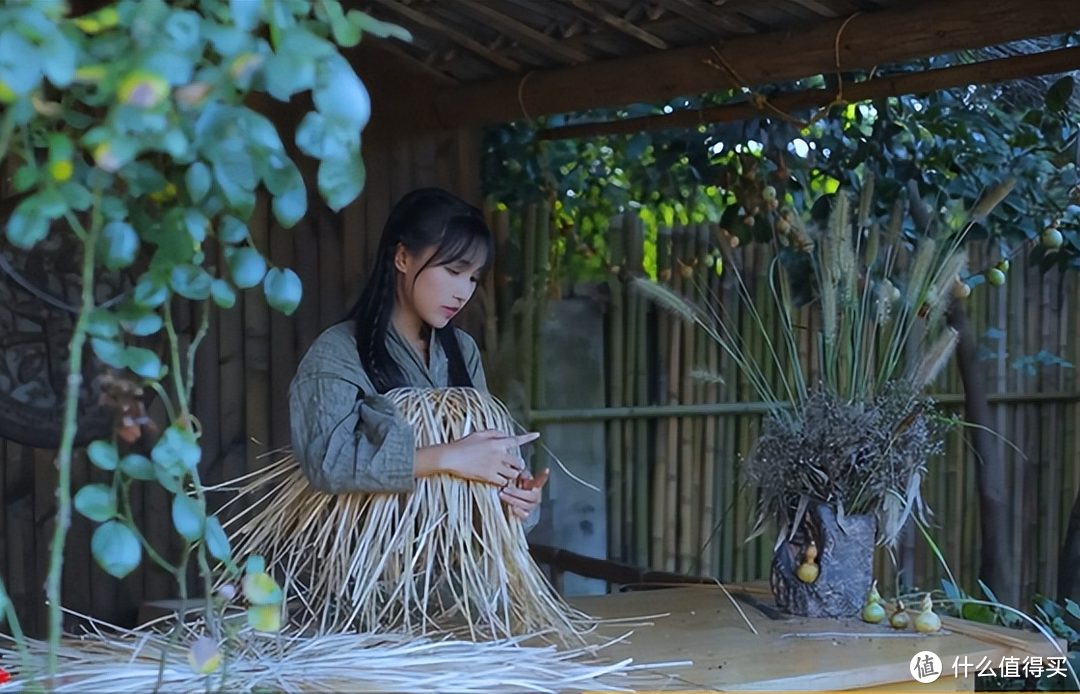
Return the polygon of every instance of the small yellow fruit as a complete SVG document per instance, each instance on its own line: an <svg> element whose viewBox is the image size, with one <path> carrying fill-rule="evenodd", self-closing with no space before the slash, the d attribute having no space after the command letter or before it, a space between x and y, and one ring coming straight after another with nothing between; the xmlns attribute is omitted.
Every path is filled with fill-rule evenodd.
<svg viewBox="0 0 1080 694"><path fill-rule="evenodd" d="M797 577L805 583L812 583L816 581L821 571L815 562L818 552L815 542L812 539L804 552L803 563L798 566L796 572Z"/></svg>
<svg viewBox="0 0 1080 694"><path fill-rule="evenodd" d="M871 601L866 604L862 611L862 617L863 621L876 624L882 621L886 615L886 610L878 601Z"/></svg>
<svg viewBox="0 0 1080 694"><path fill-rule="evenodd" d="M796 574L799 579L805 583L814 583L819 575L819 567L813 563L803 563L796 569Z"/></svg>
<svg viewBox="0 0 1080 694"><path fill-rule="evenodd" d="M67 160L54 161L48 165L48 169L49 173L54 180L61 183L70 179L73 174L74 170L72 162Z"/></svg>
<svg viewBox="0 0 1080 694"><path fill-rule="evenodd" d="M1004 273L1008 272L1011 266L1009 259L1002 259L995 267Z"/></svg>
<svg viewBox="0 0 1080 694"><path fill-rule="evenodd" d="M991 285L1000 287L1005 283L1006 279L1004 272L998 268L993 268L986 273L987 280Z"/></svg>

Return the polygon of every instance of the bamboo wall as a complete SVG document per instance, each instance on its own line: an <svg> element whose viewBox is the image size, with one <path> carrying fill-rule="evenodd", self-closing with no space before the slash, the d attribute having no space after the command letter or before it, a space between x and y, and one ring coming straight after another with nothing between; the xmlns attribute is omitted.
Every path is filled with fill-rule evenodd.
<svg viewBox="0 0 1080 694"><path fill-rule="evenodd" d="M437 185L479 203L479 144L473 131L464 131L404 138L365 140L363 154L368 173L365 190L357 202L335 215L312 199L307 217L292 229L282 229L274 222L264 199L249 225L254 241L276 264L295 269L305 287L301 306L290 318L269 310L260 290L242 292L235 306L228 311L212 310L209 332L198 350L193 408L203 427L201 477L209 483L237 477L268 462L266 455L289 443L287 389L297 362L322 329L341 319L346 308L357 298L386 218L394 202L414 187ZM0 506L0 569L24 629L31 635L44 633L44 587L48 549L54 527L56 474L55 451L28 448L0 439L0 485L4 505ZM67 545L63 591L65 608L121 624L132 623L143 601L176 597L178 591L171 576L155 568L141 568L120 582L98 569L89 552L93 524L75 513ZM178 537L172 529L166 492L149 483L136 501L149 542L171 554L179 549ZM73 466L73 490L104 476L80 452ZM190 340L200 317L189 309L178 316L178 330ZM462 315L463 326L479 336L476 309Z"/></svg>

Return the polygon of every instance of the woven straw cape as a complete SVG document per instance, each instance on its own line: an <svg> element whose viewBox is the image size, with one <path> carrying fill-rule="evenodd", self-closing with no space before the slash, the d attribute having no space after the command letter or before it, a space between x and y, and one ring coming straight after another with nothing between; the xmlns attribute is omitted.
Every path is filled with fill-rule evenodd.
<svg viewBox="0 0 1080 694"><path fill-rule="evenodd" d="M235 556L261 555L282 585L291 623L320 634L348 631L426 634L448 633L478 641L542 634L565 643L583 643L597 622L564 602L530 556L522 522L501 503L497 486L444 475L419 478L412 494L355 493L330 495L311 488L292 454L286 456L249 479L236 498L257 502L227 524ZM481 430L515 431L515 422L496 398L472 388L401 388L386 394L414 430L418 447L447 443Z"/></svg>

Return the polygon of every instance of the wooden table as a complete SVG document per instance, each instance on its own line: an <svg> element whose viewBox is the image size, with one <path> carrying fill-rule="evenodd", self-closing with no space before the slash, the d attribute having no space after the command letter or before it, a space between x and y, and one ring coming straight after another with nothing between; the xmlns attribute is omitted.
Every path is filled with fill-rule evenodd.
<svg viewBox="0 0 1080 694"><path fill-rule="evenodd" d="M755 691L876 689L882 691L975 690L978 664L998 672L1004 658L1017 658L1017 667L1042 661L1044 669L1062 654L1052 644L1036 633L991 626L945 617L942 631L929 636L914 631L898 632L885 625L871 625L858 620L786 618L768 614L773 602L767 586L727 586L758 632L754 634L721 588L708 586L681 587L576 598L569 601L593 616L610 619L642 617L667 613L649 621L651 626L621 627L613 624L602 627L603 633L613 635L633 631L628 640L610 646L602 652L611 660L631 657L637 664L693 661L690 665L650 668L647 689L658 691L707 691L736 690ZM932 651L941 659L942 675L933 683L916 682L909 670L913 656L922 651ZM963 677L965 656L971 667Z"/></svg>

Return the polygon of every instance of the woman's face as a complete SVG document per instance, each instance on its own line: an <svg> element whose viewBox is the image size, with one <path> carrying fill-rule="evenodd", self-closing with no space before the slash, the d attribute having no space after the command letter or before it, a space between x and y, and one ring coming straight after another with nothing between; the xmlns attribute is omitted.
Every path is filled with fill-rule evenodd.
<svg viewBox="0 0 1080 694"><path fill-rule="evenodd" d="M466 257L446 265L424 265L435 252L436 248L430 248L418 255L412 254L400 247L394 261L399 273L398 298L400 307L434 328L441 329L464 307L475 291L478 281L478 275L484 260L479 252L475 257Z"/></svg>

